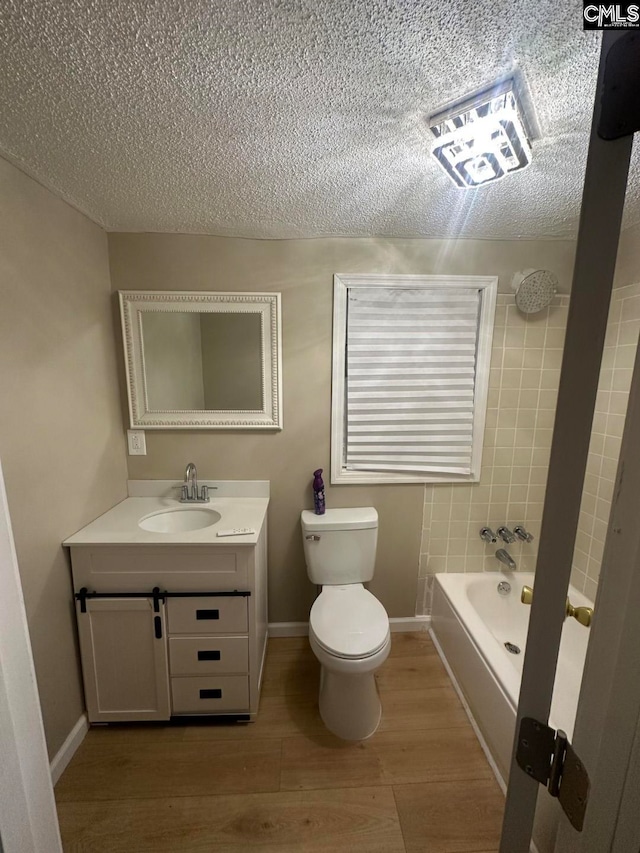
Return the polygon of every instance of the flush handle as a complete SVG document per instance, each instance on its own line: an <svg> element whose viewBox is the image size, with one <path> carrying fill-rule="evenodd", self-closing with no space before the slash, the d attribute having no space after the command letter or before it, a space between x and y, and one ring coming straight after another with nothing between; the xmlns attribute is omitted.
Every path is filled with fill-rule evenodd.
<svg viewBox="0 0 640 853"><path fill-rule="evenodd" d="M306 535L305 538L308 541L320 541L321 537L317 535L311 535Z"/></svg>

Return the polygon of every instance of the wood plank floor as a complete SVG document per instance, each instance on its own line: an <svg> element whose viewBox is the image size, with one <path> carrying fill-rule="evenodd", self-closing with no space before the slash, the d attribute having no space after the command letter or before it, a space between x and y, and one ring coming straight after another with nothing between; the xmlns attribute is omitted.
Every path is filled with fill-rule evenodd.
<svg viewBox="0 0 640 853"><path fill-rule="evenodd" d="M55 788L65 853L241 853L255 849L266 853L497 853L504 800L429 637L424 633L392 635L392 652L377 676L383 707L383 720L375 736L361 743L344 743L327 732L318 716L317 701L319 668L305 638L270 639L258 720L254 724L126 725L92 728Z"/></svg>

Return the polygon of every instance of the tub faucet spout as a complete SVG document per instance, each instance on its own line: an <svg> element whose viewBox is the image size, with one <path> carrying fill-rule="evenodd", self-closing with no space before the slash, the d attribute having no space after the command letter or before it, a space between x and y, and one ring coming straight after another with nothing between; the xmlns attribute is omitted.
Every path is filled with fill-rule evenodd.
<svg viewBox="0 0 640 853"><path fill-rule="evenodd" d="M508 552L504 549L500 547L495 553L496 558L501 562L506 565L509 570L515 571L517 567L515 562Z"/></svg>

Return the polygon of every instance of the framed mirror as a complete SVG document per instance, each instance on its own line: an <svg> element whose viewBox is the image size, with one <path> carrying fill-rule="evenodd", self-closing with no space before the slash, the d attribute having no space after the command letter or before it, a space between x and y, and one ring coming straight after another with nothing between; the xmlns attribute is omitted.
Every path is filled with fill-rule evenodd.
<svg viewBox="0 0 640 853"><path fill-rule="evenodd" d="M149 429L236 429L282 429L281 358L281 298L279 293L119 291L131 428Z"/></svg>

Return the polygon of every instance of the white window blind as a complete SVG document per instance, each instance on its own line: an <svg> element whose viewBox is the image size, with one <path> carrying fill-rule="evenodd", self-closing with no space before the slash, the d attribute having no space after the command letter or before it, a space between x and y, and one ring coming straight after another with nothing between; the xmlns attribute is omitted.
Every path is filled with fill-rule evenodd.
<svg viewBox="0 0 640 853"><path fill-rule="evenodd" d="M471 475L474 429L474 406L481 292L478 288L444 287L414 288L408 287L357 287L348 289L347 304L344 468L350 471L406 472L410 474Z"/></svg>

